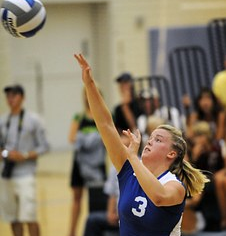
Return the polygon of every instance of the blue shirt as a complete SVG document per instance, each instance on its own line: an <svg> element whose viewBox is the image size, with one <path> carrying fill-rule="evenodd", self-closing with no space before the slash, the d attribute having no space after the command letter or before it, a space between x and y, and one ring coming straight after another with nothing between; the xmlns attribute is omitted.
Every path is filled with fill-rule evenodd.
<svg viewBox="0 0 226 236"><path fill-rule="evenodd" d="M120 192L119 207L118 205L120 224L120 235L123 236L177 236L181 235L180 230L180 226L185 203L185 199L181 204L173 206L159 207L155 206L145 193L139 184L131 165L127 159L118 175ZM172 180L180 182L175 175L168 171L166 171L158 178L161 183L164 184Z"/></svg>

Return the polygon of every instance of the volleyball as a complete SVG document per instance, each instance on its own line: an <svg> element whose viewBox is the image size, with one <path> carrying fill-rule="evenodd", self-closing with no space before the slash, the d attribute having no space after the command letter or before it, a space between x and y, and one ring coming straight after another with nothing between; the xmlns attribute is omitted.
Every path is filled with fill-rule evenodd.
<svg viewBox="0 0 226 236"><path fill-rule="evenodd" d="M2 23L4 27L9 33L15 37L20 38L28 38L33 36L44 26L46 18L46 11L44 6L41 1L37 0L4 0L1 6L0 14Z"/></svg>

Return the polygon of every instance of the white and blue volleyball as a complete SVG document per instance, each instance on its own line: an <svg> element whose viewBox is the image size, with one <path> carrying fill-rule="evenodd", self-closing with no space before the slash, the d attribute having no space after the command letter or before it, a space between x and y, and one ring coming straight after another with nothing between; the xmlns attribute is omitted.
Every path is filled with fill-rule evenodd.
<svg viewBox="0 0 226 236"><path fill-rule="evenodd" d="M32 37L33 36L44 26L46 18L46 11L44 6L41 1L37 0L4 0L1 6L0 14L2 23L4 27L9 33L15 37L24 38Z"/></svg>

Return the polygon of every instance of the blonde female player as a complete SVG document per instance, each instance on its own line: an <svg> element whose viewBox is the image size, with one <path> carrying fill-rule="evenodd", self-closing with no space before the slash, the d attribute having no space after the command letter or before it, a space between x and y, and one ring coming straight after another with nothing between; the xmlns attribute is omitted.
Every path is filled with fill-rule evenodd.
<svg viewBox="0 0 226 236"><path fill-rule="evenodd" d="M120 192L120 197L118 206L120 223L120 235L125 236L181 236L180 227L186 196L188 195L192 196L202 191L208 179L198 170L189 165L183 158L186 152L186 143L182 137L181 132L169 125L162 125L153 131L142 153L141 160L137 157L137 154L141 139L139 131L135 134L131 133L129 129L123 133L130 138L130 143L129 147L124 146L114 125L111 114L97 88L91 73L91 68L81 54L75 56L82 69L82 78L85 86L90 107L92 113L98 129L111 159L118 172L118 177Z"/></svg>

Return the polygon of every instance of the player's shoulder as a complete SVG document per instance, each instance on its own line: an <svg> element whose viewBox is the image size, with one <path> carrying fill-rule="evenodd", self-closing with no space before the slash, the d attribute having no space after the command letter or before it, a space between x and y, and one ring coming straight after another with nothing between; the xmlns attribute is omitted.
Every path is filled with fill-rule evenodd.
<svg viewBox="0 0 226 236"><path fill-rule="evenodd" d="M177 178L177 177L176 175L169 171L165 172L159 179L160 183L163 185L170 181L176 181L180 183L182 182Z"/></svg>

